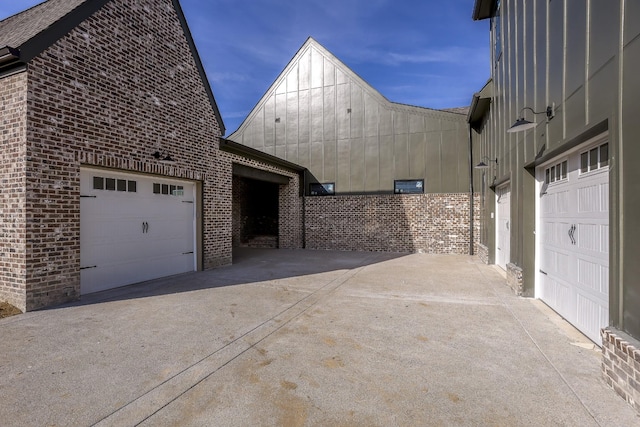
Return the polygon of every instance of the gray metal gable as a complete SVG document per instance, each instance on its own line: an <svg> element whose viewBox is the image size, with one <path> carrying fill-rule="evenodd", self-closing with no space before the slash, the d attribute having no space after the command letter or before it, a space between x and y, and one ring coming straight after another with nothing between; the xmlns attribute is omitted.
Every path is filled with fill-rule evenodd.
<svg viewBox="0 0 640 427"><path fill-rule="evenodd" d="M391 191L395 179L428 179L427 190L434 192L467 191L466 164L466 115L395 103L388 100L315 40L309 38L270 87L238 129L228 139L308 168L316 179L323 182L336 182L336 191L353 193Z"/></svg>

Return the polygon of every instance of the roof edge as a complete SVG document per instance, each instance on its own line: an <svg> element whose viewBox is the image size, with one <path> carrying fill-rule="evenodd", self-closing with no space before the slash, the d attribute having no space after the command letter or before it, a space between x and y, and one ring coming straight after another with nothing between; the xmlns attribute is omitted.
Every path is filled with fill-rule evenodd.
<svg viewBox="0 0 640 427"><path fill-rule="evenodd" d="M207 76L199 54L182 8L180 4L179 0L172 0L173 5L178 17L194 59L197 68L213 109L221 131L221 135L225 135L226 129L209 81Z"/></svg>
<svg viewBox="0 0 640 427"><path fill-rule="evenodd" d="M100 9L111 0L87 0L79 5L71 11L47 28L26 41L18 48L20 51L21 62L27 63L58 41Z"/></svg>
<svg viewBox="0 0 640 427"><path fill-rule="evenodd" d="M494 13L496 6L497 0L475 0L474 9L472 14L472 18L474 21L487 19L492 17Z"/></svg>
<svg viewBox="0 0 640 427"><path fill-rule="evenodd" d="M219 146L221 151L227 152L270 164L276 166L277 166L292 172L299 173L305 172L306 168L297 164L290 162L269 154L228 139L221 137L219 139Z"/></svg>

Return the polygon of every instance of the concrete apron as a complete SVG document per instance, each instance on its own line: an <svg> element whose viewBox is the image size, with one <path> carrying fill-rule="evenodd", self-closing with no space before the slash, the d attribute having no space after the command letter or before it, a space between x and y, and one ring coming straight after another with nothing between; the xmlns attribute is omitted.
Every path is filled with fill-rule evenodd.
<svg viewBox="0 0 640 427"><path fill-rule="evenodd" d="M264 426L549 425L587 426L635 425L640 419L600 378L600 351L539 301L514 297L495 267L483 265L471 256L413 255L317 251L242 250L231 267L177 276L87 296L79 303L0 320L0 335L3 345L0 355L0 421L3 426L48 425L139 425Z"/></svg>

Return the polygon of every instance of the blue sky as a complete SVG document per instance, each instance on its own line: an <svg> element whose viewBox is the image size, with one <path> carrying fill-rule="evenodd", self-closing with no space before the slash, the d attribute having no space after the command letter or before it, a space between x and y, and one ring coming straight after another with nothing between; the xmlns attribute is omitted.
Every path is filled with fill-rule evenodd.
<svg viewBox="0 0 640 427"><path fill-rule="evenodd" d="M474 22L471 18L474 0L186 0L180 1L206 71L229 135L237 128L309 36L313 37L390 101L438 109L468 105L474 92L480 90L490 75L489 62L489 31L487 22ZM1 0L0 5L0 20L41 2L37 0Z"/></svg>

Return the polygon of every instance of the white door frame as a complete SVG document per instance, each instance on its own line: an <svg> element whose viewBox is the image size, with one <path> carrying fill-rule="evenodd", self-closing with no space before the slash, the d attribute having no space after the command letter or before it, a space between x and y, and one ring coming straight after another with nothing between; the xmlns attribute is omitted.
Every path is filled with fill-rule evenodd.
<svg viewBox="0 0 640 427"><path fill-rule="evenodd" d="M510 261L510 241L511 235L510 231L511 215L511 191L510 182L508 182L496 187L495 194L495 210L496 214L495 231L495 264L506 270L506 266ZM507 234L508 234L506 245L500 245L500 223L503 218L500 214L500 207L499 203L502 191L506 190L508 188L509 198L509 202L507 211L508 215L506 225ZM504 266L500 263L504 259Z"/></svg>

